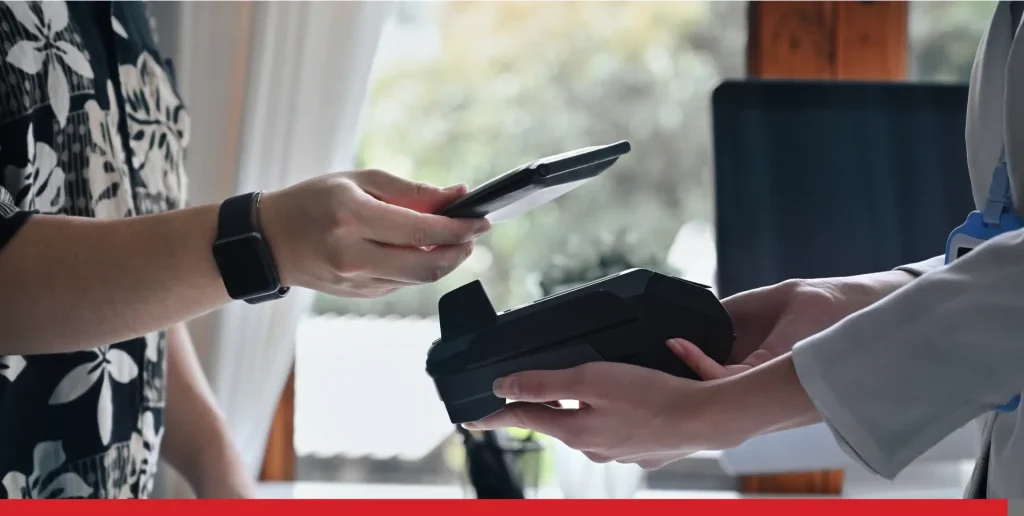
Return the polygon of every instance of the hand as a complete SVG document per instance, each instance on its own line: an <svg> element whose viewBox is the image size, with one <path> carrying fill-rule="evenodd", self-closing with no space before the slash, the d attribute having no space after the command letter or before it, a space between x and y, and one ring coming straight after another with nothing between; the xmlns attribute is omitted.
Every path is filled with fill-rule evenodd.
<svg viewBox="0 0 1024 516"><path fill-rule="evenodd" d="M432 214L466 193L463 185L444 189L409 181L374 169L325 175L311 179L282 190L265 194L261 204L261 220L284 285L294 285L346 297L377 297L407 286L434 282L447 275L471 255L474 239L491 229L487 219L454 219Z"/></svg>
<svg viewBox="0 0 1024 516"><path fill-rule="evenodd" d="M731 316L736 334L736 340L730 357L725 365L718 364L693 344L683 339L671 339L668 347L704 380L718 379L738 374L788 353L796 343L827 329L851 314L867 307L911 281L913 276L903 271L887 271L878 273L847 277L805 280L790 280L772 286L744 292L725 299L723 304Z"/></svg>
<svg viewBox="0 0 1024 516"><path fill-rule="evenodd" d="M521 372L499 380L494 385L494 394L515 401L491 416L464 426L481 430L516 427L533 430L556 438L596 462L634 463L646 469L656 469L698 451L729 449L759 435L818 423L821 417L798 379L790 354L759 367L727 379L708 381L687 380L651 369L613 362L594 362L566 370ZM545 400L574 399L580 402L580 409L563 409L546 405Z"/></svg>
<svg viewBox="0 0 1024 516"><path fill-rule="evenodd" d="M814 423L821 419L799 382L788 353L795 343L830 327L852 313L871 305L912 280L912 275L897 270L867 275L817 280L794 280L732 296L723 301L733 320L738 339L726 366L715 363L691 343L674 338L667 345L706 381L689 381L654 370L619 363L597 362L566 370L521 372L495 382L495 395L516 401L490 417L466 426L482 429L521 427L547 434L584 453L594 461L633 463L652 470L697 451L728 449L760 434ZM579 400L579 411L553 408L542 403L562 399Z"/></svg>
<svg viewBox="0 0 1024 516"><path fill-rule="evenodd" d="M611 462L636 463L646 468L655 468L699 450L727 448L731 443L720 439L724 434L712 430L718 426L697 415L709 413L709 382L687 380L654 370L632 365L609 362L593 362L565 370L520 372L494 382L494 395L513 401L500 411L482 420L464 425L468 428L484 430L511 427L529 429L556 438L571 448L582 451L591 461L602 463ZM555 400L579 400L580 409L563 409L549 403Z"/></svg>

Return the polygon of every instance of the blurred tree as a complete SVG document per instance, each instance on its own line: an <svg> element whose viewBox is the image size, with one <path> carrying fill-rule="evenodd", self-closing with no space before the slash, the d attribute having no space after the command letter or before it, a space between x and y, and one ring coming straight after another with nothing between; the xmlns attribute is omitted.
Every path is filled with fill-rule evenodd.
<svg viewBox="0 0 1024 516"><path fill-rule="evenodd" d="M396 60L378 72L371 94L361 148L362 162L441 186L463 181L473 186L531 159L580 147L628 139L634 149L601 178L520 219L500 224L481 243L482 255L439 284L413 288L380 300L355 302L321 298L320 311L431 315L441 293L479 276L498 308L532 300L538 293L536 279L570 237L597 252L605 235L631 228L636 237L633 251L663 259L680 225L694 218L711 220L710 92L725 77L743 76L746 35L746 3L737 2L445 2L423 15L438 28L438 52L428 58Z"/></svg>
<svg viewBox="0 0 1024 516"><path fill-rule="evenodd" d="M969 80L972 64L982 35L988 27L993 10L998 2L991 1L918 1L912 3L909 17L910 75L912 80L943 82L964 82Z"/></svg>

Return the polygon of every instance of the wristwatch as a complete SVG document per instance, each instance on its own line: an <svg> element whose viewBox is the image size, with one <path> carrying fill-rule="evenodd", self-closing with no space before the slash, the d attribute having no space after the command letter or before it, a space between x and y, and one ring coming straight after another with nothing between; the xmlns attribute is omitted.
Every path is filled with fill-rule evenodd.
<svg viewBox="0 0 1024 516"><path fill-rule="evenodd" d="M263 192L253 192L232 197L224 201L220 207L217 236L213 246L213 254L228 294L233 300L243 300L250 304L256 304L285 297L291 288L282 286L272 254L261 227L259 213L259 204Z"/></svg>

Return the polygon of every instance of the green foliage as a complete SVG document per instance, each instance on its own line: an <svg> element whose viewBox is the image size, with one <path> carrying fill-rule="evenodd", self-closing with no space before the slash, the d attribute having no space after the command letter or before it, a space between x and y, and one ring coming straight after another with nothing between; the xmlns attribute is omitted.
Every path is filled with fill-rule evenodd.
<svg viewBox="0 0 1024 516"><path fill-rule="evenodd" d="M542 296L547 296L603 278L609 275L633 268L642 268L670 275L678 275L678 271L669 266L656 256L637 256L634 250L639 248L635 232L624 231L613 237L607 234L602 240L600 247L582 246L570 239L570 243L565 252L552 259L541 275L539 285Z"/></svg>
<svg viewBox="0 0 1024 516"><path fill-rule="evenodd" d="M732 2L450 2L439 5L435 20L440 28L440 50L435 58L401 61L380 72L373 86L361 147L361 162L441 186L461 182L473 186L526 161L576 148L628 139L635 149L599 179L519 219L499 224L481 243L491 263L469 264L439 284L413 288L377 301L320 300L319 310L430 315L436 313L436 300L443 292L479 277L498 308L530 301L539 294L537 280L571 236L585 248L599 248L604 235L636 228L635 252L663 258L678 230L687 220L711 218L710 91L726 76L742 76L746 26L745 4Z"/></svg>
<svg viewBox="0 0 1024 516"><path fill-rule="evenodd" d="M991 15L997 3L993 1L921 1L911 3L909 27L912 79L941 82L964 82L968 80L981 36L988 27Z"/></svg>

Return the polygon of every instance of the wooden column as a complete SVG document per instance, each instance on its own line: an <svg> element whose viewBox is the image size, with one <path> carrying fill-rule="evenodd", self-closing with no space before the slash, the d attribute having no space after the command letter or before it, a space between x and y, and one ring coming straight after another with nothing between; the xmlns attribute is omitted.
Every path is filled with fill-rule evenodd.
<svg viewBox="0 0 1024 516"><path fill-rule="evenodd" d="M751 1L749 7L748 71L750 77L774 79L891 80L898 81L906 78L908 52L907 45L908 2L816 1ZM843 470L741 477L739 483L741 492L767 494L842 494Z"/></svg>
<svg viewBox="0 0 1024 516"><path fill-rule="evenodd" d="M276 410L268 438L267 445L260 476L261 481L295 481L296 463L296 457L294 448L295 380L295 369L293 365Z"/></svg>
<svg viewBox="0 0 1024 516"><path fill-rule="evenodd" d="M748 74L752 77L784 79L902 80L906 78L907 60L907 22L908 6L906 2L814 1L751 1L749 7Z"/></svg>

